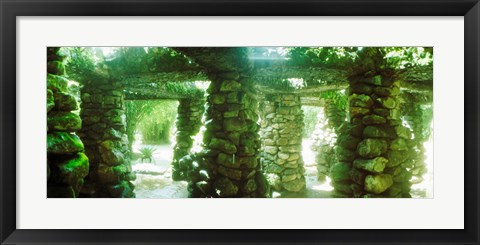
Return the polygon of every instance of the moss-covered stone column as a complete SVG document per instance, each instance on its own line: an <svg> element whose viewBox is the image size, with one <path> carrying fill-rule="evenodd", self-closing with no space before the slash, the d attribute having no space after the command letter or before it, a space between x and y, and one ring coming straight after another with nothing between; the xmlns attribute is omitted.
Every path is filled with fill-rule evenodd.
<svg viewBox="0 0 480 245"><path fill-rule="evenodd" d="M432 97L431 93L409 93L405 91L402 91L401 96L405 102L402 105L402 111L404 115L404 118L408 123L413 132L414 137L413 138L415 145L412 149L416 152L412 157L412 166L410 166L410 171L413 176L412 182L414 185L423 181L423 176L428 170L425 163L426 157L424 144L430 137L432 132L431 127L432 117L433 119Z"/></svg>
<svg viewBox="0 0 480 245"><path fill-rule="evenodd" d="M189 154L191 149L193 145L193 137L198 133L201 126L201 122L204 111L204 105L205 101L202 99L195 100L189 99L181 99L179 101L178 112L176 122L176 126L177 130L176 135L176 144L174 148L173 158L172 165L172 177L175 181L187 179L187 169L181 169L179 164L179 160L183 157Z"/></svg>
<svg viewBox="0 0 480 245"><path fill-rule="evenodd" d="M264 197L268 195L268 185L261 171L259 161L259 153L260 143L258 133L259 128L257 110L258 105L252 83L246 79L242 79L239 73L235 72L224 74L218 74L214 76L208 89L206 112L206 130L204 134L204 150L199 155L183 157L180 161L180 166L185 161L193 161L189 174L189 190L192 197Z"/></svg>
<svg viewBox="0 0 480 245"><path fill-rule="evenodd" d="M84 81L81 92L82 106L81 116L85 125L81 131L81 136L84 141L86 153L90 160L91 166L89 175L87 179L86 186L82 192L85 197L135 197L134 191L134 186L130 181L135 180L135 174L132 172L128 149L128 141L126 133L126 120L124 108L124 96L122 86L118 83L100 75L88 81Z"/></svg>
<svg viewBox="0 0 480 245"><path fill-rule="evenodd" d="M262 109L264 116L262 123L261 133L262 141L262 164L264 172L268 174L267 178L271 186L278 192L300 192L305 190L306 186L306 181L304 175L305 170L302 155L302 146L303 114L301 107L300 96L293 94L280 94L278 95L267 95Z"/></svg>
<svg viewBox="0 0 480 245"><path fill-rule="evenodd" d="M317 117L318 121L315 127L315 129L312 135L312 143L311 148L316 154L315 159L317 166L317 178L319 182L325 182L327 176L330 176L330 168L337 160L334 147L336 143L338 132L344 122L345 124L345 118L346 114L345 109L342 109L339 104L332 100L326 100L324 106Z"/></svg>
<svg viewBox="0 0 480 245"><path fill-rule="evenodd" d="M84 177L88 174L89 168L89 162L87 157L84 153L84 146L81 139L74 133L82 128L82 123L78 113L78 105L75 96L68 90L68 81L63 77L64 69L62 61L63 57L59 53L59 48L47 48L48 73L47 78L47 180L47 197L52 198L59 198L78 197L84 183Z"/></svg>
<svg viewBox="0 0 480 245"><path fill-rule="evenodd" d="M334 188L337 196L372 197L410 197L410 182L411 175L407 169L407 165L411 162L409 149L411 144L411 131L403 125L400 119L398 95L400 91L399 86L392 76L377 74L371 72L366 76L350 77L349 107L350 125L341 130L336 150L339 162L332 166L331 173Z"/></svg>

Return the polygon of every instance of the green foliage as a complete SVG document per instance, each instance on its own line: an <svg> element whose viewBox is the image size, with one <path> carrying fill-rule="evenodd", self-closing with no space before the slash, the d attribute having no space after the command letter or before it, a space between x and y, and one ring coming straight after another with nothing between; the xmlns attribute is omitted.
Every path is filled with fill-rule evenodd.
<svg viewBox="0 0 480 245"><path fill-rule="evenodd" d="M141 154L141 160L143 163L143 160L147 160L147 162L152 162L153 160L153 153L157 150L154 147L150 146L145 146L139 149L139 150Z"/></svg>
<svg viewBox="0 0 480 245"><path fill-rule="evenodd" d="M197 68L198 66L185 56L172 49L164 47L123 47L117 49L115 53L105 62L113 72L111 73L116 75L129 74L137 74L157 72L167 72L178 71L193 70Z"/></svg>
<svg viewBox="0 0 480 245"><path fill-rule="evenodd" d="M387 47L381 49L384 55L388 67L401 69L418 65L428 65L432 64L433 60L433 48L413 47Z"/></svg>
<svg viewBox="0 0 480 245"><path fill-rule="evenodd" d="M126 126L126 131L129 142L129 148L132 152L132 145L135 139L135 134L138 123L147 115L151 113L154 108L155 101L146 101L141 100L137 101L125 101Z"/></svg>
<svg viewBox="0 0 480 245"><path fill-rule="evenodd" d="M178 96L186 96L192 98L200 98L204 96L205 96L205 89L200 88L193 82L185 82L181 83L177 82L167 82L165 85L165 90L170 93L174 94Z"/></svg>
<svg viewBox="0 0 480 245"><path fill-rule="evenodd" d="M308 47L294 47L289 50L288 56L289 58L287 64L297 66L310 66L333 67L344 68L348 69L355 65L368 66L365 62L370 63L370 59L376 60L379 58L383 64L379 64L383 70L389 68L396 69L410 67L418 65L428 65L432 63L433 59L433 48L429 47L364 47L318 47L314 48Z"/></svg>
<svg viewBox="0 0 480 245"><path fill-rule="evenodd" d="M318 115L322 109L323 108L311 106L302 106L303 113L304 117L304 129L302 133L302 137L304 138L308 138L312 135L316 125L318 122Z"/></svg>
<svg viewBox="0 0 480 245"><path fill-rule="evenodd" d="M137 128L142 136L144 144L162 144L170 142L170 136L171 130L174 125L175 120L177 112L178 102L176 101L168 101L164 100L162 101L149 101L151 108L149 113L141 119L138 123Z"/></svg>
<svg viewBox="0 0 480 245"><path fill-rule="evenodd" d="M346 95L344 90L333 90L329 91L321 92L320 97L321 98L327 100L325 101L329 101L327 103L333 104L340 110L346 110L348 101L348 99Z"/></svg>
<svg viewBox="0 0 480 245"><path fill-rule="evenodd" d="M308 47L294 47L289 50L289 61L286 63L295 66L325 66L323 67L341 66L343 67L352 64L358 57L357 51L358 53L359 48L355 47L314 47L316 48Z"/></svg>
<svg viewBox="0 0 480 245"><path fill-rule="evenodd" d="M63 47L59 50L66 58L65 60L66 76L75 80L79 80L80 81L85 78L90 77L94 74L95 70L99 57L96 57L93 49L89 47Z"/></svg>

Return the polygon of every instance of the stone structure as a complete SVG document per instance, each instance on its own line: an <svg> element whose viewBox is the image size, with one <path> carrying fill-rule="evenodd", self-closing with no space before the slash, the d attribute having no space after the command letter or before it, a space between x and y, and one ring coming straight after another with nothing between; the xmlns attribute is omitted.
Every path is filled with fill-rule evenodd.
<svg viewBox="0 0 480 245"><path fill-rule="evenodd" d="M402 113L403 117L413 131L415 146L413 148L416 154L412 157L413 165L411 172L414 177L412 180L413 184L419 183L423 180L423 176L427 171L425 163L426 157L424 144L431 136L431 125L433 117L433 108L429 103L432 99L430 94L412 93L403 92L401 95L404 99L405 103L402 106Z"/></svg>
<svg viewBox="0 0 480 245"><path fill-rule="evenodd" d="M398 96L400 92L399 85L392 76L377 74L370 72L368 76L350 77L349 108L350 123L340 129L340 134L337 142L336 151L338 162L331 167L332 184L335 189L335 195L341 197L410 197L410 182L411 174L408 170L412 162L410 158L411 154L412 136L411 131L403 125L400 119Z"/></svg>
<svg viewBox="0 0 480 245"><path fill-rule="evenodd" d="M205 117L204 150L198 154L186 156L179 161L180 168L184 165L188 168L189 190L191 197L269 197L269 189L259 163L259 154L260 142L258 134L259 127L258 123L258 103L256 99L256 92L250 78L251 64L247 57L249 50L242 48L178 48L179 51L193 58L198 64L209 68L208 75L211 82L208 91Z"/></svg>
<svg viewBox="0 0 480 245"><path fill-rule="evenodd" d="M322 107L319 114L317 116L317 123L311 137L312 143L311 150L315 152L315 161L317 165L317 180L322 183L326 181L327 176L329 176L329 170L331 165L336 162L336 158L334 149L334 145L336 141L336 135L327 118L326 108Z"/></svg>
<svg viewBox="0 0 480 245"><path fill-rule="evenodd" d="M83 121L83 128L79 134L85 144L85 151L90 161L90 172L86 182L86 186L82 191L82 196L87 197L135 197L133 184L129 181L135 180L135 175L132 171L129 158L128 141L126 133L126 120L124 108L124 98L123 89L121 84L97 73L97 77L87 81L83 81L83 86L81 90L82 109L81 114Z"/></svg>
<svg viewBox="0 0 480 245"><path fill-rule="evenodd" d="M279 192L300 192L305 190L306 186L306 181L304 175L305 170L302 155L302 132L304 123L303 120L303 112L301 108L300 96L293 94L279 94L275 95L266 95L264 103L262 106L263 114L263 118L261 126L262 150L262 166L269 182L273 189Z"/></svg>
<svg viewBox="0 0 480 245"><path fill-rule="evenodd" d="M189 99L180 99L179 101L178 112L176 122L176 126L177 130L176 135L176 144L174 148L173 158L172 165L172 177L175 181L187 179L187 173L188 169L180 169L179 160L183 157L189 155L193 144L193 137L199 132L202 122L202 118L204 111L204 105L205 101L202 99L195 100Z"/></svg>
<svg viewBox="0 0 480 245"><path fill-rule="evenodd" d="M89 169L89 161L87 157L84 153L84 146L81 139L74 133L82 128L82 123L78 113L79 108L75 96L68 90L68 81L64 77L63 57L59 53L59 48L47 48L48 73L47 78L47 181L47 197L52 198L67 198L78 197L84 183L84 177L87 176Z"/></svg>

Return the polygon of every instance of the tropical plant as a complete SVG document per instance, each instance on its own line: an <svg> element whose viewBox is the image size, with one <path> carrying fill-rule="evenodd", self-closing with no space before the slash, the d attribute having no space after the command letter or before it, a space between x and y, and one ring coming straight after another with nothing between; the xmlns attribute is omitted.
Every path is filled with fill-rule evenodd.
<svg viewBox="0 0 480 245"><path fill-rule="evenodd" d="M153 157L153 153L157 150L154 147L150 146L145 146L139 149L139 150L141 154L141 162L143 163L144 159L145 160L149 163L154 162Z"/></svg>

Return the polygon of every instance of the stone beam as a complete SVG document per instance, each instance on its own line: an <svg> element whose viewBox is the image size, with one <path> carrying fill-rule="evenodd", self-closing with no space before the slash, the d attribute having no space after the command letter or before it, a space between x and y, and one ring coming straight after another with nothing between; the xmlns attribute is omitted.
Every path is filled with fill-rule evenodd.
<svg viewBox="0 0 480 245"><path fill-rule="evenodd" d="M183 99L187 98L194 99L196 98L201 99L204 95L204 91L201 89L196 87L193 82L185 82L181 83L175 82L167 82L165 83L136 84L130 84L124 88L125 98L127 100L149 100L172 99Z"/></svg>
<svg viewBox="0 0 480 245"><path fill-rule="evenodd" d="M248 48L234 47L219 47L201 48L196 47L192 48L171 48L189 57L193 60L198 64L208 70L208 73L215 72L216 74L220 73L236 71L234 72L249 70L252 66L252 62L246 58L249 51ZM239 57L243 57L240 60Z"/></svg>
<svg viewBox="0 0 480 245"><path fill-rule="evenodd" d="M206 75L202 72L196 71L183 71L179 72L165 72L153 74L136 74L123 76L119 78L119 82L123 84L127 88L132 85L145 84L154 84L170 82L188 82L201 81L205 81L209 80Z"/></svg>

